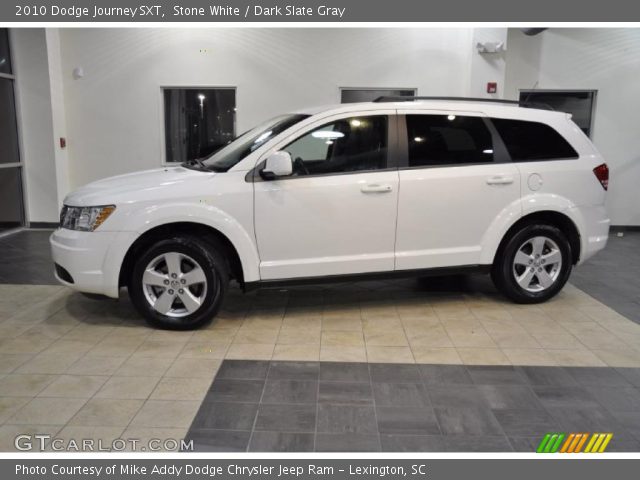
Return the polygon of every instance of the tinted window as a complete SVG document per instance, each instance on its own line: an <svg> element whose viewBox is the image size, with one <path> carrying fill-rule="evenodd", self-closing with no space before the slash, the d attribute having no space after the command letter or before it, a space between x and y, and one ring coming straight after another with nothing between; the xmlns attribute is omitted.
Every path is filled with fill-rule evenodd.
<svg viewBox="0 0 640 480"><path fill-rule="evenodd" d="M578 154L564 138L553 128L543 123L503 119L491 119L503 140L513 161L528 161L578 158Z"/></svg>
<svg viewBox="0 0 640 480"><path fill-rule="evenodd" d="M0 73L11 74L12 72L10 53L9 46L8 29L2 28L0 31Z"/></svg>
<svg viewBox="0 0 640 480"><path fill-rule="evenodd" d="M381 169L386 168L387 148L387 116L371 116L367 117L357 117L336 121L318 128L299 138L283 149L290 153L294 164L294 175L317 175Z"/></svg>
<svg viewBox="0 0 640 480"><path fill-rule="evenodd" d="M484 163L493 162L493 147L491 134L482 118L451 115L406 115L407 124L409 163L409 167Z"/></svg>

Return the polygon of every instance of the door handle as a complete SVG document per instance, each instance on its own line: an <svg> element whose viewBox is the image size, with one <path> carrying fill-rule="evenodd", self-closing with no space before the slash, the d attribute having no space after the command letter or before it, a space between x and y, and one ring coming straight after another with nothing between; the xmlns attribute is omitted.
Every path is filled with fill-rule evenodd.
<svg viewBox="0 0 640 480"><path fill-rule="evenodd" d="M486 183L489 185L506 185L511 184L514 182L514 178L512 176L504 175L498 175L487 178Z"/></svg>
<svg viewBox="0 0 640 480"><path fill-rule="evenodd" d="M368 184L361 187L361 193L386 193L392 191L392 186L388 184Z"/></svg>

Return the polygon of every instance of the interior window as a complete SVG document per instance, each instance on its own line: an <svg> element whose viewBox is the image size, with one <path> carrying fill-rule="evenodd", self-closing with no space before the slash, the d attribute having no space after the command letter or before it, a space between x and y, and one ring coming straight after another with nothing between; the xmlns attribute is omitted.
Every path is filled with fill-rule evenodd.
<svg viewBox="0 0 640 480"><path fill-rule="evenodd" d="M573 159L578 158L578 154L573 148L558 132L548 125L536 122L495 118L491 120L500 134L513 161L519 162L561 159Z"/></svg>
<svg viewBox="0 0 640 480"><path fill-rule="evenodd" d="M343 119L319 127L299 138L287 146L283 150L289 152L293 161L293 176L331 174L369 170L386 169L387 151L387 116L366 116Z"/></svg>
<svg viewBox="0 0 640 480"><path fill-rule="evenodd" d="M494 159L492 137L482 118L456 115L406 115L409 153L409 167L486 163L491 163Z"/></svg>

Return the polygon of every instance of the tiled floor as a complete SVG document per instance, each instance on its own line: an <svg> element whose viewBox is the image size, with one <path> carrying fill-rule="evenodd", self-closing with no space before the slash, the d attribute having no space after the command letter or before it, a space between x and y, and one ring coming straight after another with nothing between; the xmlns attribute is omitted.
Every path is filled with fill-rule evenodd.
<svg viewBox="0 0 640 480"><path fill-rule="evenodd" d="M615 425L617 449L637 449L640 414L636 409L640 359L640 326L571 284L557 297L544 305L518 306L503 300L485 277L453 278L357 283L286 290L264 290L245 295L233 288L217 320L208 327L195 332L168 332L149 329L132 308L125 294L119 301L90 299L57 285L47 285L51 269L45 249L48 232L27 232L0 240L0 283L0 307L0 450L11 449L16 433L50 433L65 438L182 438L195 420L190 434L201 448L225 446L200 427L226 430L227 449L309 448L323 449L329 440L335 449L342 441L372 450L382 449L528 449L527 437L551 415L556 430L574 425L581 431L592 425ZM635 236L637 249L630 248L629 237L613 238L610 246L626 252L627 260L608 259L586 279L615 268L619 280L594 280L602 301L623 279L631 286L640 248L640 235ZM312 399L292 382L289 389L270 386L278 369L308 361L319 373L309 381L320 389ZM321 372L333 365L325 362L342 362L355 365L384 364L365 368L370 378L338 380L355 386L331 390ZM396 411L393 405L407 401L424 403L409 408L430 409L431 413L414 411L421 434L399 437L394 429L404 408ZM421 370L420 376L407 387L380 386L372 372L379 368L391 368ZM471 373L488 366L526 380L511 392L491 387L495 382ZM234 369L232 360L253 360L270 374L248 381L223 372ZM602 367L585 369L601 381L626 380L604 393L575 378L577 370L562 367ZM422 372L440 369L466 381L441 393ZM378 444L367 447L372 438L333 435L341 422L376 438ZM496 422L501 427L480 446L475 430ZM259 421L255 424L230 425L236 409ZM362 408L342 408L345 394L350 402L370 392L371 405L364 398ZM469 399L482 405L477 417L462 404ZM301 422L306 431L290 432L284 421ZM283 417L276 406L292 400L295 406ZM529 368L536 381L523 377L524 370L510 365L548 368ZM237 403L238 395L254 395L260 390L260 398ZM559 386L570 389L558 393L555 378L573 379ZM633 303L633 291L624 289L623 303ZM515 399L524 402L510 414ZM437 374L446 385L449 374ZM612 418L624 424L619 430ZM215 375L224 360L222 374ZM375 423L367 415L375 411ZM520 430L508 429L519 423Z"/></svg>
<svg viewBox="0 0 640 480"><path fill-rule="evenodd" d="M636 369L437 365L313 362L281 362L225 360L202 404L187 437L194 441L196 450L211 451L533 451L544 434L551 431L582 431L615 432L608 451L640 451L640 378Z"/></svg>

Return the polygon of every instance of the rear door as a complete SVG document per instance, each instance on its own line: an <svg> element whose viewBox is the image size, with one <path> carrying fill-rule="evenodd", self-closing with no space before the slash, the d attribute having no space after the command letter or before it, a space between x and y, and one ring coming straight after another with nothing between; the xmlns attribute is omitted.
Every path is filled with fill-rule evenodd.
<svg viewBox="0 0 640 480"><path fill-rule="evenodd" d="M481 263L481 247L490 227L498 217L512 215L520 199L520 175L516 166L510 162L501 141L497 140L494 128L480 112L402 110L399 117L401 149L404 153L400 161L400 186L396 248L396 270L476 265Z"/></svg>

